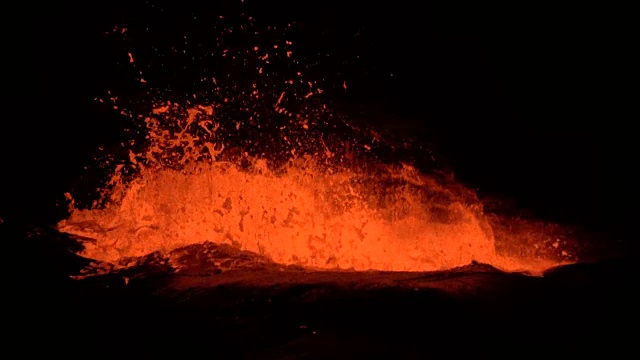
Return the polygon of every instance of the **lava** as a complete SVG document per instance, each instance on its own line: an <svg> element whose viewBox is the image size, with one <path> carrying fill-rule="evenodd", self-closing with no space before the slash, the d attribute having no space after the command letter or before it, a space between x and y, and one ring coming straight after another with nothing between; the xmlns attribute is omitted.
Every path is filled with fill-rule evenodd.
<svg viewBox="0 0 640 360"><path fill-rule="evenodd" d="M144 140L129 147L127 158L119 160L107 184L99 189L100 199L90 207L75 206L71 193L66 196L71 201L69 216L57 224L60 231L89 239L80 255L100 261L115 264L132 257L140 257L156 252L166 253L191 245L212 242L259 254L279 264L293 264L315 269L421 271L450 269L474 262L487 263L504 270L540 271L558 263L558 259L517 258L496 250L496 239L491 223L475 193L454 181L423 173L403 159L384 160L375 153L384 142L375 130L362 131L344 119L335 116L316 98L324 93L320 82L303 80L301 71L290 70L292 42L286 41L284 46L272 46L222 49L220 59L229 59L234 67L244 59L256 77L224 87L221 83L230 76L202 76L203 82L213 85L216 101L206 102L195 95L188 101L157 101L149 113L131 118L139 122ZM138 66L145 58L133 58L129 51L130 66ZM153 85L153 77L145 77L145 85ZM290 75L275 74L285 68ZM348 90L344 79L338 86Z"/></svg>
<svg viewBox="0 0 640 360"><path fill-rule="evenodd" d="M293 264L318 269L414 271L442 270L466 265L474 261L491 264L503 269L526 269L527 264L497 255L493 232L474 193L458 184L447 184L406 164L333 162L334 152L291 156L285 164L276 167L268 161L245 153L234 160L219 160L226 147L213 142L218 126L212 106L200 106L188 108L184 119L175 119L167 106L157 108L146 120L150 142L140 154L130 153L130 164L138 169L134 177L127 180L120 166L112 178L111 187L105 189L105 203L90 209L72 208L69 217L58 224L60 231L96 240L86 243L82 255L96 260L113 263L126 258L143 256L158 251L166 253L186 246L208 242L226 244L265 256L280 264ZM162 125L180 123L180 132L169 132ZM203 128L211 137L204 140L200 132Z"/></svg>

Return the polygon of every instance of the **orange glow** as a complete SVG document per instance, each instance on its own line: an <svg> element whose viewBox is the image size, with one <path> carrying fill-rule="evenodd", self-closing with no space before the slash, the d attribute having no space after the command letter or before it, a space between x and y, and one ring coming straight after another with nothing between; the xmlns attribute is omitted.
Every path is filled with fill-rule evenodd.
<svg viewBox="0 0 640 360"><path fill-rule="evenodd" d="M539 271L554 264L539 260L510 258L497 255L492 227L483 214L481 205L472 192L456 184L445 184L421 173L409 165L369 164L363 167L347 163L332 163L326 160L334 155L331 151L314 155L292 156L286 164L276 168L271 167L268 161L244 154L240 159L224 161L218 158L225 148L224 144L214 142L219 128L213 106L188 107L184 119L172 119L171 110L179 107L176 103L155 108L146 121L150 139L148 147L141 154L129 153L129 162L139 170L134 180L124 181L121 165L111 180L111 187L104 193L105 205L91 209L75 209L72 201L70 217L57 225L61 231L96 240L86 243L82 256L114 264L125 258L143 256L156 251L167 252L189 245L211 241L262 254L281 264L296 264L318 269L333 269L415 271L441 270L466 265L475 260L507 270ZM165 124L178 121L180 132L170 133ZM204 130L209 139L194 135L196 130ZM175 169L166 165L177 161L181 166Z"/></svg>
<svg viewBox="0 0 640 360"><path fill-rule="evenodd" d="M117 162L108 183L98 190L102 197L89 208L78 208L72 194L66 194L70 207L69 216L57 224L60 231L89 239L81 256L125 267L127 258L143 256L157 251L166 253L189 245L210 242L229 245L263 255L280 264L294 264L316 269L423 271L450 269L477 261L505 270L536 273L573 258L571 253L548 257L543 250L559 244L527 236L529 230L511 233L504 219L487 216L474 192L451 180L424 174L400 159L390 163L376 158L375 151L385 139L374 129L361 130L329 113L326 104L319 103L323 85L314 81L290 80L294 73L301 78L303 73L293 68L289 74L274 74L271 69L277 61L290 61L292 41L285 41L286 46L259 46L221 51L221 57L254 56L251 84L227 86L218 76L203 76L203 82L213 82L216 102L159 103L147 116L134 116L129 112L121 112L134 120L143 119L145 143L140 147L131 147L126 157ZM265 143L273 146L266 150L257 146ZM342 87L347 90L347 80L342 80ZM231 115L220 110L231 108Z"/></svg>

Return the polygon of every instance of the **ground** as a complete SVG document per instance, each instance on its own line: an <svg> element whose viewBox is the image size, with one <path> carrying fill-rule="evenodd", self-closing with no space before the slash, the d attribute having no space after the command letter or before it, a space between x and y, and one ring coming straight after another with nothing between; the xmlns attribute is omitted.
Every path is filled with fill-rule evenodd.
<svg viewBox="0 0 640 360"><path fill-rule="evenodd" d="M322 272L276 265L253 255L213 244L196 245L168 256L151 255L127 269L111 271L104 275L77 277L91 262L76 255L77 242L51 228L14 228L10 235L23 238L30 247L28 259L34 273L27 288L36 292L26 299L34 321L28 333L35 346L25 349L40 351L40 344L46 344L49 353L68 357L96 355L125 358L177 355L223 358L287 359L332 358L421 358L434 356L485 355L579 355L603 350L612 356L631 348L632 285L630 265L626 259L614 259L597 263L568 265L549 270L541 277L501 272L487 265L475 264L442 272Z"/></svg>

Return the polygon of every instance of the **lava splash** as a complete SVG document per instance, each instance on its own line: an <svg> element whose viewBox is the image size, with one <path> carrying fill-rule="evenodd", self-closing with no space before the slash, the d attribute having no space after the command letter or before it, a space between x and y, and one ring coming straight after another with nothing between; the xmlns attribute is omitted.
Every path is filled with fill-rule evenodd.
<svg viewBox="0 0 640 360"><path fill-rule="evenodd" d="M233 81L226 85L220 78L233 78L229 76L204 76L202 82L215 84L213 94L193 96L183 101L154 102L155 106L147 114L135 116L117 105L113 108L138 122L142 140L128 147L128 156L110 164L116 164L106 185L99 187L100 198L90 206L76 206L74 196L66 194L70 202L69 217L59 222L57 230L89 239L80 255L99 261L116 264L156 252L168 253L187 246L209 242L259 254L279 264L321 269L424 271L449 269L475 262L487 263L504 270L540 270L558 262L508 257L496 250L496 238L491 223L475 193L445 176L423 173L409 162L380 155L385 146L380 134L372 130L363 130L333 115L317 97L324 93L319 82L304 80L291 64L291 42L287 40L272 45L246 48L246 44L223 49L219 60L237 73L239 65L249 76L247 82ZM138 64L129 53L131 67ZM292 74L281 75L282 68Z"/></svg>
<svg viewBox="0 0 640 360"><path fill-rule="evenodd" d="M88 209L72 208L69 217L58 224L60 231L96 240L86 243L82 255L100 261L114 263L126 258L144 256L157 251L166 253L186 246L208 242L226 244L262 255L280 264L303 266L316 269L385 270L392 271L425 271L449 269L475 262L489 263L504 269L522 268L522 261L516 262L497 255L493 232L474 193L460 185L420 173L416 168L406 164L386 164L369 161L364 163L333 161L335 154L329 151L301 153L278 165L245 152L234 158L222 158L224 146L195 135L193 129L202 128L212 135L218 127L211 107L190 108L185 119L175 119L167 115L167 108L156 111L146 120L151 130L148 145L141 154L131 154L131 163L136 165L137 173L128 179L123 174L123 167L119 167L111 180L111 187L105 188L103 205ZM186 123L181 132L168 132L159 125L171 120ZM168 166L178 156L181 166Z"/></svg>

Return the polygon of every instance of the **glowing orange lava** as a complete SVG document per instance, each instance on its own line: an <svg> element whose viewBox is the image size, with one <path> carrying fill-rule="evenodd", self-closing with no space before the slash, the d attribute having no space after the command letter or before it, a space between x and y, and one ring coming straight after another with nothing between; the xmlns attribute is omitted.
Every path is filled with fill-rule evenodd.
<svg viewBox="0 0 640 360"><path fill-rule="evenodd" d="M170 107L180 108L175 104L157 108L146 120L149 131L149 144L141 154L130 153L130 161L138 170L134 179L124 181L121 165L112 178L110 187L106 189L104 205L88 209L71 209L70 217L59 223L58 230L96 240L86 243L82 256L112 263L130 257L143 256L156 251L167 252L184 246L206 242L225 243L264 255L280 264L296 264L318 269L421 271L448 269L479 261L507 270L541 270L552 263L497 256L492 228L482 213L482 207L472 192L456 184L447 185L421 173L409 165L369 164L365 166L327 161L332 152L294 156L275 169L267 160L244 154L234 160L218 160L225 144L213 142L218 127L212 106L190 107L182 119L171 118ZM180 124L181 132L169 132L166 123ZM194 135L197 128L209 136ZM179 167L165 165L172 162L180 162Z"/></svg>
<svg viewBox="0 0 640 360"><path fill-rule="evenodd" d="M536 256L530 249L549 245L528 236L526 245L521 240L525 238L504 226L496 231L494 218L486 215L474 192L450 180L424 174L400 159L383 161L374 153L383 140L375 130L351 132L355 127L333 116L319 99L324 92L321 81L308 81L292 56L292 42L276 36L273 46L248 46L257 32L241 32L236 43L225 39L232 31L225 27L214 43L221 47L216 63L223 73L203 74L201 81L212 93L189 96L181 103L161 102L149 113L136 116L117 104L118 98L108 92L115 111L134 120L143 119L144 143L128 148L128 158L118 160L108 183L99 190L102 197L89 208L77 208L70 193L70 215L57 225L60 231L90 239L81 254L89 258L115 264L154 252L166 252L189 245L207 242L226 244L261 254L280 264L296 264L317 269L391 270L422 271L449 269L476 261L491 264L500 269L538 272L559 263L563 259ZM145 57L135 57L128 51L130 65L141 77ZM145 75L144 86L151 88L155 80ZM347 81L340 79L338 88L347 91ZM237 80L224 70L241 75ZM177 57L182 53L170 46ZM250 17L247 28L253 28Z"/></svg>

